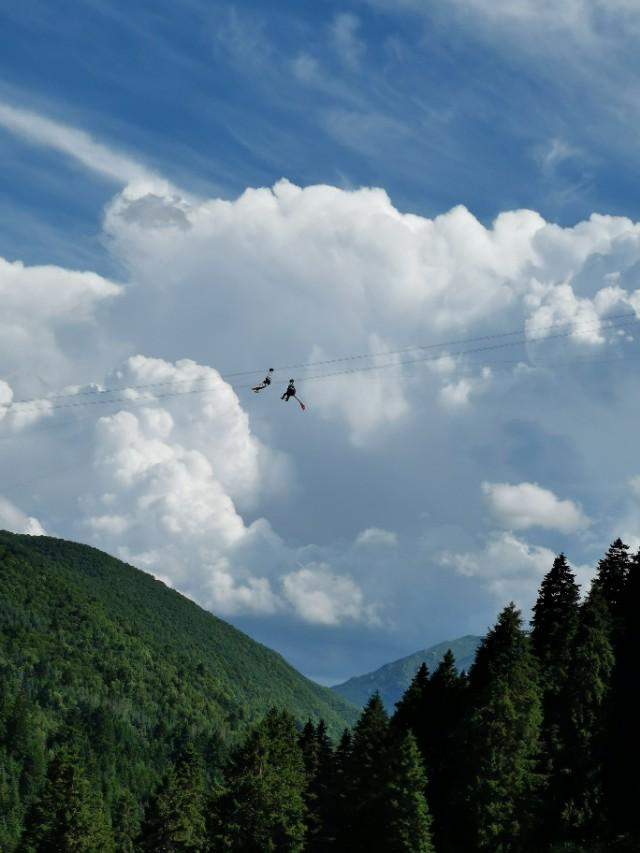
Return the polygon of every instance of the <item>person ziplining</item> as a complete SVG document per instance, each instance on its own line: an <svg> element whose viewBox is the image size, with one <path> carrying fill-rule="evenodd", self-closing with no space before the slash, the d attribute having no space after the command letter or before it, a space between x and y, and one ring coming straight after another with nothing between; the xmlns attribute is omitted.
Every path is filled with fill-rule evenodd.
<svg viewBox="0 0 640 853"><path fill-rule="evenodd" d="M271 385L271 378L270 374L274 373L274 368L269 368L269 370L262 382L252 388L253 393L257 393Z"/></svg>
<svg viewBox="0 0 640 853"><path fill-rule="evenodd" d="M290 378L287 388L281 397L281 400L288 402L289 399L293 397L297 401L300 406L302 411L306 411L306 406L296 395L296 390L293 378Z"/></svg>

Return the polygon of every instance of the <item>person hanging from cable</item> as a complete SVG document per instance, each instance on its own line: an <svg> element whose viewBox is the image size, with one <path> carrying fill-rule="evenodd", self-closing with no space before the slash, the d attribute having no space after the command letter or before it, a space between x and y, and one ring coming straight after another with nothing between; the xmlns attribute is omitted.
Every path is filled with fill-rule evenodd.
<svg viewBox="0 0 640 853"><path fill-rule="evenodd" d="M269 368L269 370L262 382L252 388L253 393L257 393L271 385L271 375L274 371L274 368Z"/></svg>
<svg viewBox="0 0 640 853"><path fill-rule="evenodd" d="M298 402L300 406L302 411L305 411L306 407L304 403L296 396L296 390L293 378L290 378L287 388L280 399L286 402L292 397Z"/></svg>

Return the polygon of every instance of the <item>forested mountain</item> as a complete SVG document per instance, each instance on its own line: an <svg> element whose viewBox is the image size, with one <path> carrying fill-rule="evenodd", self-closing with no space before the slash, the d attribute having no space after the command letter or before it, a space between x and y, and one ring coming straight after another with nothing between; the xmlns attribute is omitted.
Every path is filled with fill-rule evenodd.
<svg viewBox="0 0 640 853"><path fill-rule="evenodd" d="M392 712L396 703L406 690L420 665L425 662L430 672L434 670L449 648L455 657L457 668L461 671L467 671L473 662L476 650L482 639L480 636L467 635L451 641L446 641L384 665L375 671L359 676L355 676L340 684L333 686L331 689L357 707L363 707L375 692L379 694L388 712Z"/></svg>
<svg viewBox="0 0 640 853"><path fill-rule="evenodd" d="M110 799L116 799L124 788L143 798L164 774L176 737L187 729L204 750L213 751L238 738L272 706L284 707L299 721L324 719L333 737L355 719L356 711L337 695L303 677L278 655L146 574L90 547L46 537L19 536L0 531L0 733L22 756L19 790L6 789L11 762L0 746L0 813L41 786L52 745L66 743L68 731ZM0 850L9 849L3 837L0 816ZM20 821L19 808L11 820Z"/></svg>
<svg viewBox="0 0 640 853"><path fill-rule="evenodd" d="M303 702L295 683L279 677L286 665L269 650L254 651L255 644L146 576L91 549L50 540L0 535L3 592L0 700L0 851L7 853L418 853L636 853L640 850L639 783L640 560L618 539L599 563L590 589L582 598L570 565L560 554L543 579L529 626L513 602L505 606L480 644L468 672L460 670L450 649L431 671L423 661L390 716L377 692L369 698L353 727L332 743L324 720L297 722L285 704ZM248 689L249 673L259 680L273 676L274 707L259 715L260 691Z"/></svg>

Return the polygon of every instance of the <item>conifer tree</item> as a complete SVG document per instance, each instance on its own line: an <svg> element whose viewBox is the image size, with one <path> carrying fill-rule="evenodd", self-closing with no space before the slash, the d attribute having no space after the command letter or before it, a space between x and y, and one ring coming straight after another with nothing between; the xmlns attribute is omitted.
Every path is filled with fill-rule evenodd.
<svg viewBox="0 0 640 853"><path fill-rule="evenodd" d="M6 679L0 678L0 850L13 850L22 832L24 817L42 790L46 778L47 764L45 754L45 734L37 707L22 688Z"/></svg>
<svg viewBox="0 0 640 853"><path fill-rule="evenodd" d="M431 821L424 793L426 785L426 776L415 737L411 732L396 735L388 750L387 779L383 793L384 811L384 837L380 839L378 849L391 853L433 853L434 849L430 829Z"/></svg>
<svg viewBox="0 0 640 853"><path fill-rule="evenodd" d="M333 750L328 736L326 723L321 719L316 730L316 737L318 753L318 775L323 785L327 786L331 786L335 772L335 762Z"/></svg>
<svg viewBox="0 0 640 853"><path fill-rule="evenodd" d="M0 746L0 850L11 851L15 849L22 830L23 812L18 784L19 768L16 762L9 756L4 748Z"/></svg>
<svg viewBox="0 0 640 853"><path fill-rule="evenodd" d="M612 711L608 728L607 761L605 768L605 792L611 824L610 829L612 835L629 834L636 844L640 843L640 775L638 771L640 764L640 692L638 688L638 668L640 664L640 550L630 562L625 595L623 630L616 661L612 686L611 705Z"/></svg>
<svg viewBox="0 0 640 853"><path fill-rule="evenodd" d="M309 718L307 722L300 733L298 740L301 747L306 765L306 748L309 746L315 748L316 728L312 720Z"/></svg>
<svg viewBox="0 0 640 853"><path fill-rule="evenodd" d="M307 838L307 848L314 849L317 839L322 835L323 825L318 802L319 796L317 787L319 760L319 747L316 729L313 723L310 719L305 725L298 740L302 754L305 767L306 780L305 795Z"/></svg>
<svg viewBox="0 0 640 853"><path fill-rule="evenodd" d="M492 853L503 850L515 850L529 831L530 821L530 805L538 784L535 765L542 714L537 665L530 649L529 639L523 631L520 614L513 603L502 611L495 627L490 631L480 647L470 672L471 708L466 724L469 780L467 791L470 838L467 848Z"/></svg>
<svg viewBox="0 0 640 853"><path fill-rule="evenodd" d="M596 576L593 582L593 589L598 591L607 605L612 619L614 645L617 642L621 624L624 619L624 599L629 570L629 548L619 537L610 546L604 558L599 561Z"/></svg>
<svg viewBox="0 0 640 853"><path fill-rule="evenodd" d="M566 702L566 682L572 667L572 653L579 615L579 587L563 553L554 560L553 566L543 579L533 611L531 639L533 649L539 664L543 694L543 719L540 750L540 771L547 781L546 795L540 804L539 825L541 837L548 839L554 837L560 825L561 791L564 781L561 755L565 747L562 737L565 721L569 712Z"/></svg>
<svg viewBox="0 0 640 853"><path fill-rule="evenodd" d="M337 830L336 821L336 765L333 750L328 736L325 722L321 719L316 730L317 754L317 772L313 784L316 795L316 804L320 829L316 837L310 837L308 845L308 852L315 851L321 853L335 843Z"/></svg>
<svg viewBox="0 0 640 853"><path fill-rule="evenodd" d="M460 735L459 728L465 708L466 677L458 673L452 651L448 650L430 679L425 663L420 667L410 686L396 706L397 710L392 719L393 730L405 732L411 731L415 736L429 780L426 792L430 812L433 817L433 834L438 850L454 849L459 819L460 803L458 802L460 769L464 759L460 749Z"/></svg>
<svg viewBox="0 0 640 853"><path fill-rule="evenodd" d="M352 747L352 736L350 730L345 728L335 752L333 794L334 794L333 815L335 841L336 849L341 850L347 850L352 830L351 817L351 805L350 774Z"/></svg>
<svg viewBox="0 0 640 853"><path fill-rule="evenodd" d="M205 825L204 772L201 759L191 742L187 742L181 749L175 762L170 768L159 790L150 805L142 828L141 843L142 849L155 853L199 853L205 849L206 834Z"/></svg>
<svg viewBox="0 0 640 853"><path fill-rule="evenodd" d="M27 828L21 845L25 853L50 853L54 851L67 851L71 853L111 853L115 850L113 835L101 799L84 774L78 753L66 750L57 754L49 765L46 782L40 799L33 807L27 820Z"/></svg>
<svg viewBox="0 0 640 853"><path fill-rule="evenodd" d="M306 724L300 736L299 741L305 763L306 777L305 803L307 814L307 842L305 848L306 853L323 852L335 841L336 821L335 762L325 723L322 719L316 728L311 721Z"/></svg>
<svg viewBox="0 0 640 853"><path fill-rule="evenodd" d="M306 775L308 780L312 780L317 776L318 762L318 745L316 729L312 721L308 720L303 729L298 739L299 744L304 762ZM306 796L308 801L311 794L307 791Z"/></svg>
<svg viewBox="0 0 640 853"><path fill-rule="evenodd" d="M462 746L464 739L460 731L466 709L467 693L467 680L465 675L458 673L452 651L448 649L442 660L431 677L429 688L429 699L423 716L422 753L428 779L427 798L433 821L432 829L436 848L443 853L457 847L459 835L459 816L462 806L460 795L466 756Z"/></svg>
<svg viewBox="0 0 640 853"><path fill-rule="evenodd" d="M392 723L395 728L401 731L413 733L423 753L424 727L424 719L428 702L429 680L429 671L424 661L416 672L409 686L401 698L396 704L396 710L392 718Z"/></svg>
<svg viewBox="0 0 640 853"><path fill-rule="evenodd" d="M371 696L356 725L354 731L347 787L350 799L351 813L351 823L349 841L349 849L353 851L369 851L375 849L383 835L383 791L386 780L386 751L389 728L389 720L378 691Z"/></svg>
<svg viewBox="0 0 640 853"><path fill-rule="evenodd" d="M563 737L566 749L563 759L562 774L565 780L565 791L562 800L562 818L564 831L568 838L590 840L598 837L604 830L604 807L603 780L606 744L605 734L608 715L608 703L614 660L611 639L611 620L609 610L599 585L594 584L588 597L582 606L574 644L573 660L566 688L566 706L568 710Z"/></svg>
<svg viewBox="0 0 640 853"><path fill-rule="evenodd" d="M136 850L135 841L139 834L141 817L139 804L129 789L124 789L117 798L112 809L112 820L115 843L117 853L132 853Z"/></svg>
<svg viewBox="0 0 640 853"><path fill-rule="evenodd" d="M339 777L346 775L351 759L353 740L350 729L345 728L340 739L336 752L335 758L336 770L336 775Z"/></svg>
<svg viewBox="0 0 640 853"><path fill-rule="evenodd" d="M565 683L571 663L571 649L577 626L579 610L579 587L575 580L575 576L567 562L564 554L560 554L555 560L552 567L543 579L533 611L531 638L534 652L539 662L542 685L545 691L556 695Z"/></svg>
<svg viewBox="0 0 640 853"><path fill-rule="evenodd" d="M288 713L274 708L249 734L245 742L234 752L225 774L226 783L224 792L214 805L215 815L211 823L218 826L211 841L214 850L228 850L240 853L298 853L303 850L305 838L305 809L304 798L306 782L304 761L297 737L294 720Z"/></svg>

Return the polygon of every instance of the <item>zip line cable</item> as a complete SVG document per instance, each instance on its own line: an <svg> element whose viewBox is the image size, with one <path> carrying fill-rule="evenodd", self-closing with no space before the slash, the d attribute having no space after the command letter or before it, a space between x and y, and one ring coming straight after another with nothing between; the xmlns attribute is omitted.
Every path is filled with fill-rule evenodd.
<svg viewBox="0 0 640 853"><path fill-rule="evenodd" d="M576 324L567 332L513 341L465 350L455 353L429 355L419 358L358 367L303 377L297 383L324 380L344 375L350 375L394 368L405 368L428 362L433 362L447 356L462 356L497 350L508 347L568 337L577 329L597 326L602 329L602 323ZM61 408L78 408L98 405L113 406L125 404L129 407L149 406L160 400L203 393L213 390L213 385L154 395L150 398L110 397L103 399L45 407L47 400L32 401L41 404L44 415ZM611 363L640 357L640 354L614 357L610 359L594 359L587 357L562 361L550 360L531 365L521 359L478 362L477 366L493 366L497 369L507 369L521 363L532 368L586 364ZM85 421L95 421L95 416L90 414L81 417L36 425L29 434L69 428ZM636 315L630 313L607 319L606 329L620 329L632 323L640 322ZM200 380L179 380L172 382L152 383L136 388L171 387L193 381L197 382L208 381L210 377L204 377ZM469 364L462 367L456 366L455 375L470 374L477 365ZM21 431L0 436L0 442L19 438L25 433ZM505 333L499 335L483 336L482 340L505 337L516 333ZM233 386L235 391L252 389L251 384ZM329 360L333 363L354 359L350 358ZM431 345L422 349L429 349L446 344ZM568 324L550 324L549 328L554 327ZM123 389L133 389L137 386L123 386ZM11 406L6 406L5 410L10 412ZM404 352L412 351L408 347Z"/></svg>
<svg viewBox="0 0 640 853"><path fill-rule="evenodd" d="M415 350L428 350L445 347L456 346L483 341L528 334L523 330L516 330L508 332L497 333L471 338L461 339L423 345L416 345L394 350L383 351L375 353L361 354L294 365L286 365L273 370L300 369L345 361L389 355L396 355ZM605 318L586 324L576 324L569 321L548 324L539 326L530 331L537 331L554 328L569 326L573 327L566 336L570 336L576 328L585 328L601 327L602 323L613 323L627 319L631 322L640 322L640 317L633 311ZM546 340L554 336L541 336L537 338L533 338L516 341L511 345L539 340ZM617 328L613 324L611 328Z"/></svg>
<svg viewBox="0 0 640 853"><path fill-rule="evenodd" d="M160 394L154 394L152 398L138 399L127 397L111 398L55 405L41 408L45 414L61 409L82 408L99 405L116 405L124 403L130 406L150 405L158 400L204 393L214 389L210 387L191 388L183 391L176 391ZM407 366L436 361L443 357L430 355L420 358L359 367L304 377L296 381L300 384L311 381L317 381L345 375L352 375L358 373L369 373L374 371ZM460 352L453 355L464 355L497 350L515 345L522 345L526 343L567 337L572 334L574 330L570 332L515 342L507 342ZM253 387L249 384L236 386L234 390L243 390ZM185 384L186 380L171 384ZM203 377L200 381L208 380L208 377ZM6 436L1 438L11 438L15 436ZM621 328L617 325L610 328ZM518 359L511 363L519 363ZM37 401L41 403L47 401Z"/></svg>
<svg viewBox="0 0 640 853"><path fill-rule="evenodd" d="M548 362L543 365L534 365L534 367L545 366L562 367L562 366L611 363L631 359L640 359L640 353L634 355L622 356L609 359L591 359L587 358L567 360L559 362ZM18 482L3 484L3 492L14 492L32 484L59 474L63 474L72 469L69 465ZM50 428L74 426L84 421L93 421L95 417L91 416L46 425ZM522 362L517 360L501 361L490 363L497 368L507 369ZM147 405L154 402L156 398L152 400L127 400L131 405ZM0 440L22 437L20 432L7 436L0 436ZM211 389L196 389L186 393L203 393ZM249 389L251 385L243 385L241 389ZM183 392L178 392L177 394L168 396L180 396ZM458 376L461 372L471 372L469 371L457 371ZM418 362L413 361L406 364L414 364ZM117 401L112 401L115 406ZM74 465L74 469L78 466Z"/></svg>
<svg viewBox="0 0 640 853"><path fill-rule="evenodd" d="M411 346L400 349L353 355L313 362L286 365L274 368L274 373L296 369L307 369L326 365L358 360L363 360L412 352L416 350L424 351L516 336L524 336L521 340L511 341L498 346L517 346L533 342L551 340L563 337L570 337L576 330L592 328L611 328L620 328L621 326L640 322L640 318L633 312L628 312L593 322L578 324L569 322L555 323L535 327L534 331L570 326L569 331L555 335L545 335L537 337L526 337L527 331L519 330L429 344ZM134 385L113 386L109 388L91 388L76 392L66 392L44 398L26 398L14 400L8 405L7 410L16 405L41 404L51 400L108 394L128 390L138 390L187 384L196 381L208 381L208 377L194 380L172 380ZM238 377L261 374L264 368L254 370L220 373L220 377L226 380ZM452 353L449 355L465 355L489 350L494 347L479 348ZM86 404L78 403L69 406L78 406ZM63 407L53 405L54 409ZM305 381L303 376L298 382Z"/></svg>
<svg viewBox="0 0 640 853"><path fill-rule="evenodd" d="M304 377L297 381L301 383L310 381L338 376L370 371L378 369L429 362L436 362L444 357L441 355L440 355L402 361L392 362L382 365L373 365L348 369L325 374L321 374ZM573 332L547 336L539 338L530 338L522 341L502 343L463 351L456 353L446 354L454 356L474 354L506 348L511 346L522 345L532 342L550 340L569 337ZM620 326L613 326L609 328L620 328ZM640 320L636 320L633 322L640 322Z"/></svg>
<svg viewBox="0 0 640 853"><path fill-rule="evenodd" d="M583 358L566 360L558 362L550 361L532 365L533 369L552 367L561 367L600 364L609 364L622 361L640 359L640 353L632 355L620 356L608 359L592 359L587 357ZM185 392L178 392L161 395L148 399L132 399L128 398L102 401L105 405L118 405L122 402L126 402L128 406L136 407L153 405L157 400L166 398L205 393L214 388L207 388L191 389ZM42 424L29 431L28 435L57 429L65 429L87 421L95 422L95 416L91 414L84 417ZM509 370L515 365L531 366L522 361L523 360L502 360L485 362L482 366L490 366L496 369ZM405 362L396 362L384 365L371 366L363 369L368 372L378 369L383 369L399 366L411 366L422 362L418 359ZM355 372L355 370L348 370L309 378L307 380L321 379ZM22 438L23 432L16 432L0 437L0 441ZM465 370L456 369L456 375L468 375L473 373L469 364ZM251 384L235 387L236 391L251 389ZM16 485L16 489L26 484L21 482ZM14 488L10 483L6 488Z"/></svg>
<svg viewBox="0 0 640 853"><path fill-rule="evenodd" d="M149 406L160 400L177 397L206 393L213 390L215 386L209 386L155 395L149 398L139 398L123 397L54 406L44 410L45 414L60 409L93 406L97 405L114 406L124 403L128 406ZM529 365L521 359L480 362L477 366L493 366L497 368L503 364L506 370L514 365L521 364L534 368L583 364L612 363L640 357L639 355L620 356L609 359L597 359L585 358L571 359L558 362L549 360L538 364ZM391 362L380 365L372 365L305 377L297 381L301 383L321 380L358 373L368 373L379 370L416 365L441 358L439 355L436 359L432 357ZM49 431L45 427L51 429L73 425L86 420L94 420L93 414L80 418L43 425L31 432ZM487 351L505 347L509 344L501 344L465 352ZM468 375L471 371L471 364L462 369L456 368L456 374L464 373ZM0 436L0 440L7 440L18 437L23 433L15 433L5 436ZM249 384L234 386L235 391L247 390L253 387Z"/></svg>
<svg viewBox="0 0 640 853"><path fill-rule="evenodd" d="M46 413L63 408L74 408L125 403L129 405L151 403L156 399L206 392L208 388L191 388L185 391L176 391L164 394L155 394L152 400L135 400L128 397L109 397L105 399L68 403L51 406L45 406L52 398L39 399L31 401L21 401L25 406L32 402L42 408ZM299 378L299 383L350 374L438 360L444 356L434 355L421 358L355 368ZM480 353L507 347L568 337L575 332L575 325L570 331L553 335L548 335L535 338L524 338L520 340L460 351L449 355L460 356ZM122 386L127 390L137 390L154 387L174 387L191 383L209 381L209 376L194 380L177 380L134 386ZM620 320L633 317L627 321L625 325L640 321L633 315L621 315ZM621 328L623 323L612 324L614 318L610 318L609 325L604 328ZM103 389L102 394L113 393L114 389ZM235 386L237 390L251 387L251 384L242 386ZM59 398L82 396L78 395L59 395ZM493 337L484 335L484 339ZM343 360L335 359L332 363ZM588 324L591 328L596 324ZM12 404L6 410L11 410ZM585 328L584 324L578 328ZM494 336L503 337L507 335Z"/></svg>
<svg viewBox="0 0 640 853"><path fill-rule="evenodd" d="M577 331L590 328L618 330L640 323L640 317L634 312L628 312L589 323L552 323L529 330L517 330L461 339L405 347L401 349L359 354L304 363L284 365L274 368L274 372L290 371L399 355L420 351L424 352L449 347L458 347L480 342L498 340L503 342L451 352L431 354L407 360L395 360L381 364L372 364L304 376L297 380L297 384L394 368L406 368L450 357L463 357L508 348L570 337ZM76 393L66 392L43 398L18 399L3 407L6 413L19 406L36 414L39 407L45 415L60 409L83 408L99 405L110 406L149 406L163 399L206 393L216 386L191 388L163 393L144 398L133 398L126 396L51 405L47 404L52 400L108 394L157 388L174 388L181 385L208 382L212 377L202 377L194 380L169 380L162 382L85 389ZM540 361L532 365L521 359L478 362L456 367L451 376L470 374L479 367L491 366L497 369L509 369L518 364L534 368L559 367L574 365L603 364L640 358L640 353L595 359L587 357L559 361L555 360ZM81 417L36 425L28 434L72 427L87 421L95 421L94 413ZM3 484L3 489L13 491L71 469L67 467L14 483ZM258 370L219 373L223 380L262 374L264 367ZM532 332L555 328L567 328L567 331L549 335L530 336ZM25 434L22 431L0 436L0 441L20 438ZM252 383L233 386L235 391L252 389ZM517 340L503 340L518 336Z"/></svg>

